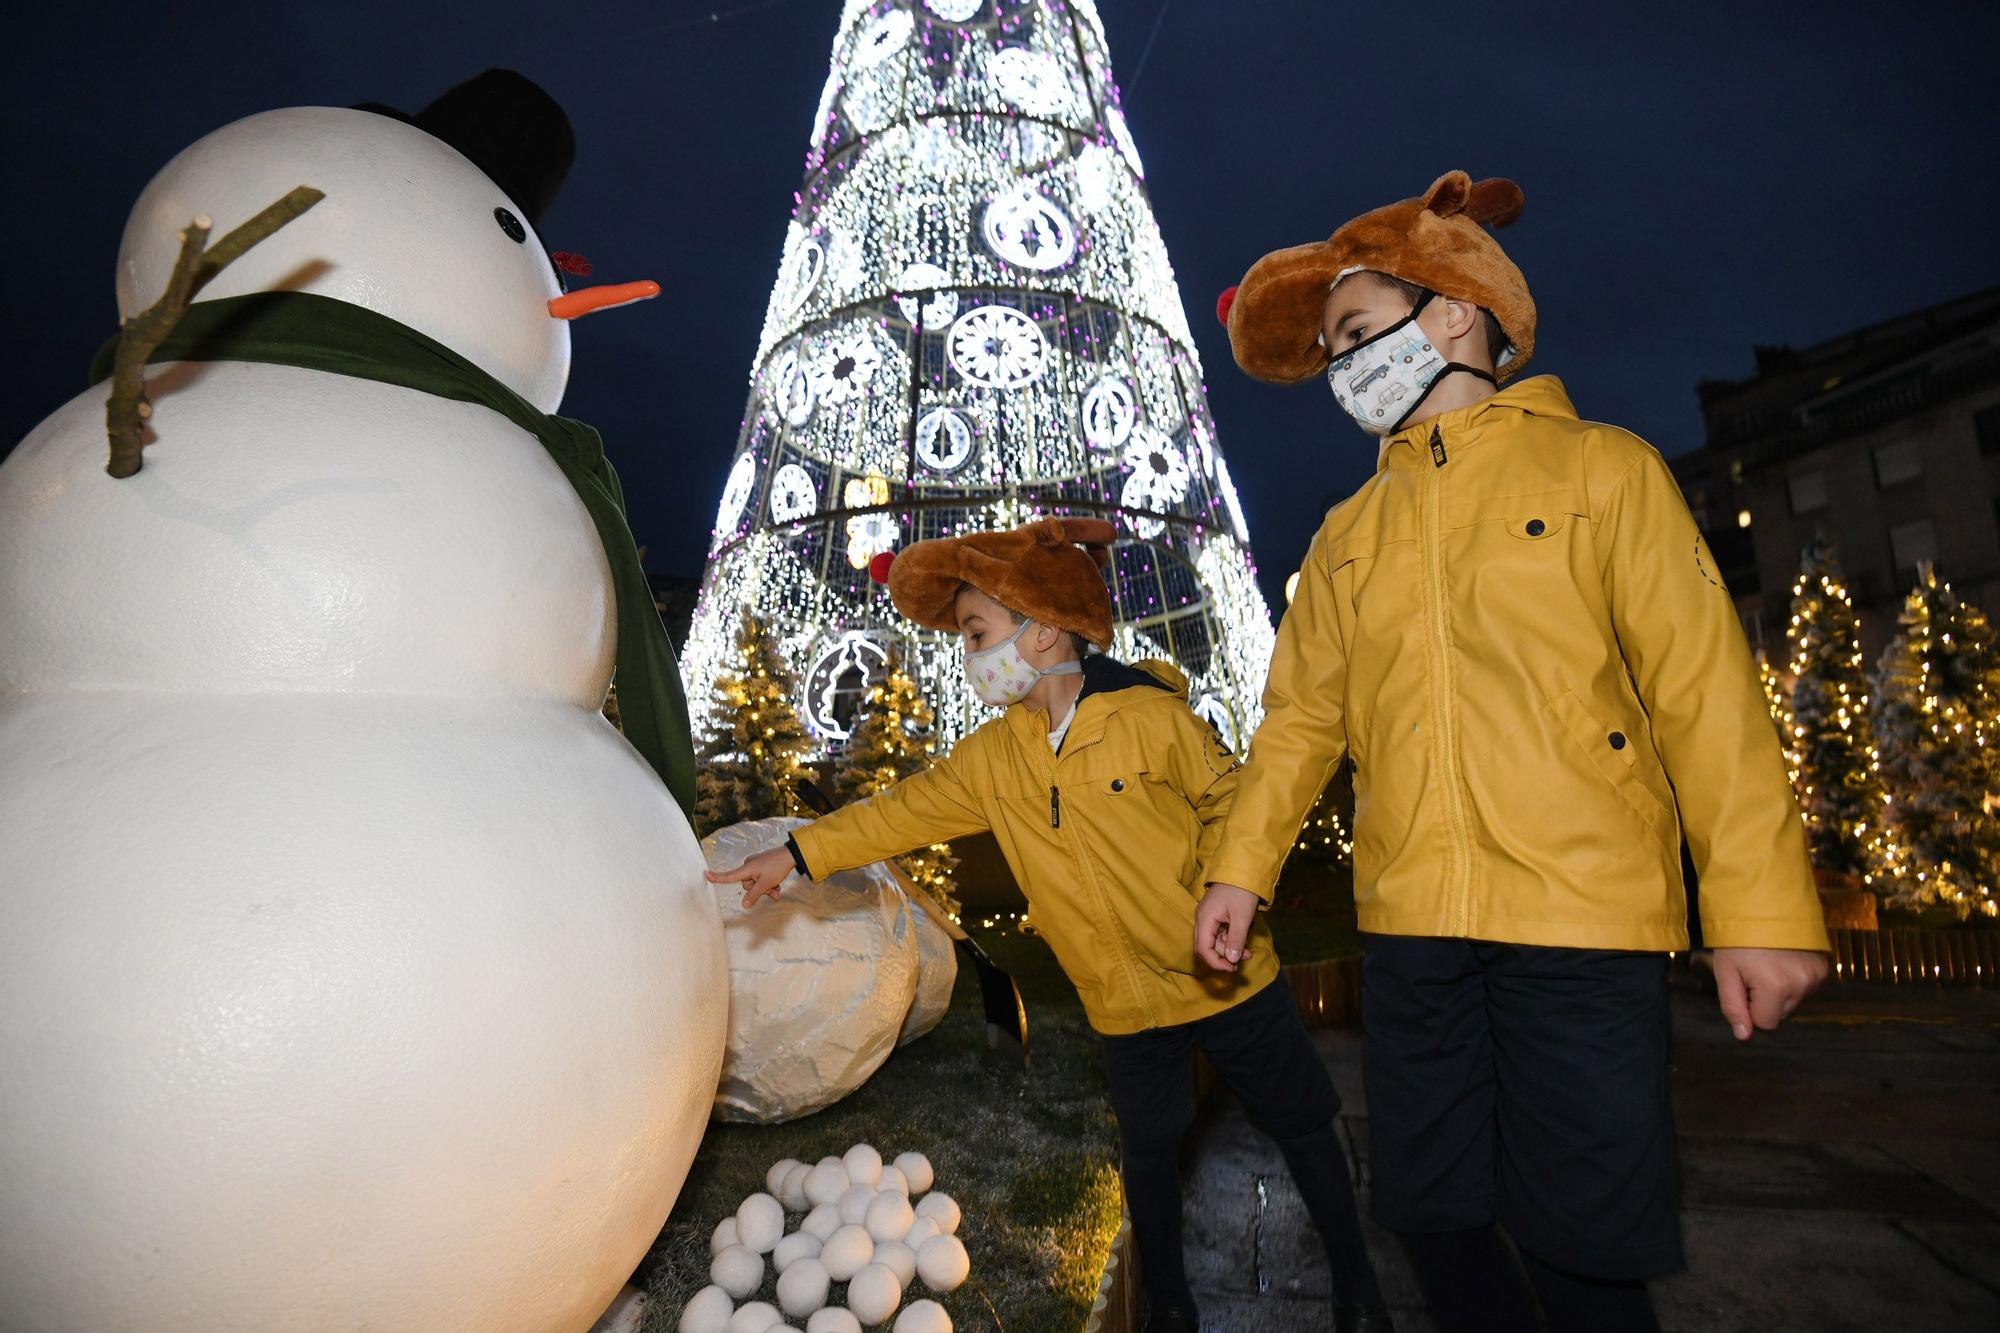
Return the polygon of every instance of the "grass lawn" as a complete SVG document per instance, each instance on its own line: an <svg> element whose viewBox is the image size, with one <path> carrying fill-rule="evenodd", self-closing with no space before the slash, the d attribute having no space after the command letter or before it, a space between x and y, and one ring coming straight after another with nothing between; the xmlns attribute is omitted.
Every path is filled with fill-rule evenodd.
<svg viewBox="0 0 2000 1333"><path fill-rule="evenodd" d="M898 1052L856 1094L813 1116L777 1126L712 1124L666 1226L636 1278L650 1296L644 1333L673 1333L686 1300L708 1282L710 1233L746 1194L763 1189L766 1168L784 1157L810 1162L867 1141L889 1156L909 1149L926 1153L936 1168L937 1186L962 1205L959 1233L972 1260L967 1283L941 1300L958 1330L1027 1333L1078 1328L1084 1320L1120 1217L1116 1131L1097 1061L1096 1043L1072 988L1039 938L989 930L979 941L1018 982L1029 1013L1031 1065L1026 1071L987 1051L976 977L962 967L950 1012L934 1033ZM1299 962L1355 950L1351 903L1340 913L1345 875L1302 862L1287 873L1271 923L1281 960ZM776 1303L770 1275L758 1299ZM835 1284L829 1300L842 1304L845 1284ZM926 1294L918 1282L905 1295L905 1303Z"/></svg>

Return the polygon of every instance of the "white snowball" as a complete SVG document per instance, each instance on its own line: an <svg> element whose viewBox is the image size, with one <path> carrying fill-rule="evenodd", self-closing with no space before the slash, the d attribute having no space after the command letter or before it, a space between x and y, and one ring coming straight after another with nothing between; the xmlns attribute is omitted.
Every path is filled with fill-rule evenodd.
<svg viewBox="0 0 2000 1333"><path fill-rule="evenodd" d="M850 1184L845 1169L838 1159L830 1159L815 1166L806 1179L804 1189L807 1199L813 1205L836 1202Z"/></svg>
<svg viewBox="0 0 2000 1333"><path fill-rule="evenodd" d="M896 1273L900 1282L906 1287L916 1275L917 1258L915 1253L902 1241L890 1241L876 1245L874 1262L889 1268Z"/></svg>
<svg viewBox="0 0 2000 1333"><path fill-rule="evenodd" d="M954 1235L941 1235L926 1241L917 1254L917 1271L925 1286L932 1291L941 1293L952 1291L964 1282L969 1272L969 1257L961 1241Z"/></svg>
<svg viewBox="0 0 2000 1333"><path fill-rule="evenodd" d="M902 1243L914 1251L919 1250L924 1242L942 1233L935 1218L919 1213L902 1239Z"/></svg>
<svg viewBox="0 0 2000 1333"><path fill-rule="evenodd" d="M944 1308L935 1301L926 1299L917 1301L906 1307L898 1317L894 1325L893 1333L951 1333L952 1323Z"/></svg>
<svg viewBox="0 0 2000 1333"><path fill-rule="evenodd" d="M877 1183L877 1192L894 1191L908 1197L911 1192L908 1180L904 1173L892 1164L883 1167L881 1175Z"/></svg>
<svg viewBox="0 0 2000 1333"><path fill-rule="evenodd" d="M789 1212L805 1212L812 1206L806 1195L805 1186L813 1167L803 1164L799 1164L792 1167L783 1178L777 1191L777 1196Z"/></svg>
<svg viewBox="0 0 2000 1333"><path fill-rule="evenodd" d="M771 1261L775 1270L781 1274L799 1260L817 1257L822 1247L823 1239L816 1234L802 1230L784 1237L774 1249Z"/></svg>
<svg viewBox="0 0 2000 1333"><path fill-rule="evenodd" d="M864 1325L872 1326L884 1323L899 1305L903 1286L891 1269L879 1263L872 1263L857 1273L850 1283L847 1292L847 1306Z"/></svg>
<svg viewBox="0 0 2000 1333"><path fill-rule="evenodd" d="M740 1244L761 1255L772 1251L784 1235L784 1209L777 1199L760 1192L749 1196L739 1206L735 1217Z"/></svg>
<svg viewBox="0 0 2000 1333"><path fill-rule="evenodd" d="M929 1217L933 1219L941 1235L955 1232L961 1220L961 1209L949 1195L938 1192L932 1192L924 1196L916 1205L915 1212L918 1217Z"/></svg>
<svg viewBox="0 0 2000 1333"><path fill-rule="evenodd" d="M868 1208L875 1196L873 1188L865 1184L854 1184L842 1193L837 1202L840 1219L845 1224L862 1224Z"/></svg>
<svg viewBox="0 0 2000 1333"><path fill-rule="evenodd" d="M828 1155L821 1158L817 1164L823 1166L840 1166L844 1171L844 1158L839 1155Z"/></svg>
<svg viewBox="0 0 2000 1333"><path fill-rule="evenodd" d="M831 1202L814 1207L803 1220L800 1226L800 1231L812 1234L825 1241L841 1226L837 1206Z"/></svg>
<svg viewBox="0 0 2000 1333"><path fill-rule="evenodd" d="M809 1315L826 1305L830 1282L828 1270L815 1258L807 1257L796 1260L779 1276L776 1286L777 1299L785 1314L796 1317Z"/></svg>
<svg viewBox="0 0 2000 1333"><path fill-rule="evenodd" d="M775 1196L780 1195L783 1180L792 1168L802 1165L796 1159L785 1158L772 1165L767 1171L765 1179L766 1191Z"/></svg>
<svg viewBox="0 0 2000 1333"><path fill-rule="evenodd" d="M872 1189L877 1186L883 1167L882 1155L871 1145L861 1143L853 1146L844 1154L843 1163L851 1182L868 1185Z"/></svg>
<svg viewBox="0 0 2000 1333"><path fill-rule="evenodd" d="M719 1222L712 1233L710 1244L711 1255L719 1254L723 1250L741 1243L735 1217L732 1215Z"/></svg>
<svg viewBox="0 0 2000 1333"><path fill-rule="evenodd" d="M929 1191L935 1182L932 1165L922 1153L906 1152L895 1157L893 1165L907 1178L911 1195L921 1195Z"/></svg>
<svg viewBox="0 0 2000 1333"><path fill-rule="evenodd" d="M734 1309L734 1303L729 1294L718 1286L711 1285L700 1289L685 1307L677 1325L677 1333L726 1333L728 1323Z"/></svg>
<svg viewBox="0 0 2000 1333"><path fill-rule="evenodd" d="M726 1248L713 1257L710 1270L711 1281L737 1300L745 1299L761 1286L764 1274L764 1262L758 1254L740 1245Z"/></svg>
<svg viewBox="0 0 2000 1333"><path fill-rule="evenodd" d="M765 1302L752 1302L737 1309L727 1324L727 1333L769 1333L773 1326L779 1324L782 1318L777 1309Z"/></svg>
<svg viewBox="0 0 2000 1333"><path fill-rule="evenodd" d="M838 1307L828 1307L813 1314L807 1323L805 1333L861 1333L861 1323L849 1310Z"/></svg>
<svg viewBox="0 0 2000 1333"><path fill-rule="evenodd" d="M863 1227L856 1225L842 1226L828 1239L822 1249L819 1259L830 1276L837 1281L847 1281L872 1261L874 1245L872 1239Z"/></svg>
<svg viewBox="0 0 2000 1333"><path fill-rule="evenodd" d="M913 1208L903 1195L892 1192L884 1192L876 1194L866 1209L862 1224L876 1242L899 1241L906 1235L914 1219Z"/></svg>

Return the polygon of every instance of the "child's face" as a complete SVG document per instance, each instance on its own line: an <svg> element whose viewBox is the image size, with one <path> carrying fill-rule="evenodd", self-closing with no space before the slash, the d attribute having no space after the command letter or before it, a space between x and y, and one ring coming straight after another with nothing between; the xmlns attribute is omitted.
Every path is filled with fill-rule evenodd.
<svg viewBox="0 0 2000 1333"><path fill-rule="evenodd" d="M1377 334L1409 316L1413 307L1409 299L1396 288L1376 280L1369 272L1359 272L1348 276L1335 285L1324 306L1322 320L1322 338L1330 356L1337 357L1344 351Z"/></svg>
<svg viewBox="0 0 2000 1333"><path fill-rule="evenodd" d="M1007 608L982 591L968 587L958 593L954 605L965 650L970 653L995 646L1011 636L1020 624Z"/></svg>

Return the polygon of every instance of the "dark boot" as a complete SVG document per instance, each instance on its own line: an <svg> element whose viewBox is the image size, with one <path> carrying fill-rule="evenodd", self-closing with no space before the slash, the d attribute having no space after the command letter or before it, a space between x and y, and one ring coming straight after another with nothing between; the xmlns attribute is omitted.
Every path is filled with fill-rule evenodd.
<svg viewBox="0 0 2000 1333"><path fill-rule="evenodd" d="M1200 1326L1198 1313L1193 1307L1169 1306L1152 1310L1143 1325L1144 1333L1199 1333Z"/></svg>

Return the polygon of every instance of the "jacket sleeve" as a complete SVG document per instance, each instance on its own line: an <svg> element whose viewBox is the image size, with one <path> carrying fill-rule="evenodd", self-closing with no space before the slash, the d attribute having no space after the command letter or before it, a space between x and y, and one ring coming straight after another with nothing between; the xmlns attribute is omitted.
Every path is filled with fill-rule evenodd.
<svg viewBox="0 0 2000 1333"><path fill-rule="evenodd" d="M1265 712L1236 785L1232 806L1214 852L1206 862L1205 883L1228 883L1247 889L1268 904L1280 872L1313 803L1348 746L1343 706L1347 669L1345 647L1337 615L1334 586L1320 539L1315 540L1301 569L1295 595L1280 624L1262 704Z"/></svg>
<svg viewBox="0 0 2000 1333"><path fill-rule="evenodd" d="M1170 759L1174 781L1191 806L1200 826L1195 862L1198 869L1207 867L1219 846L1237 791L1242 765L1210 724L1184 707L1178 714ZM1197 896L1205 895L1207 879L1203 876L1196 884Z"/></svg>
<svg viewBox="0 0 2000 1333"><path fill-rule="evenodd" d="M794 832L793 844L814 879L986 829L989 820L967 789L949 755L873 797L846 806Z"/></svg>
<svg viewBox="0 0 2000 1333"><path fill-rule="evenodd" d="M1704 942L1712 947L1762 947L1821 950L1829 947L1808 855L1804 827L1749 648L1731 597L1719 581L1717 567L1663 458L1648 446L1609 491L1596 527L1601 571L1616 634L1674 790L1697 873Z"/></svg>

